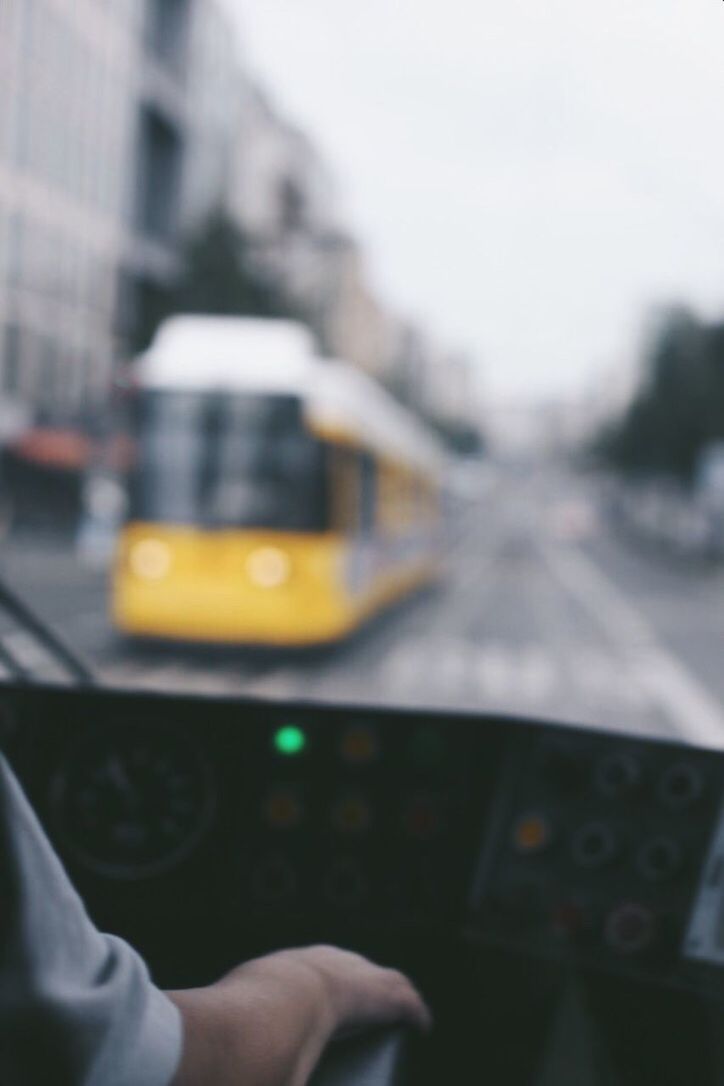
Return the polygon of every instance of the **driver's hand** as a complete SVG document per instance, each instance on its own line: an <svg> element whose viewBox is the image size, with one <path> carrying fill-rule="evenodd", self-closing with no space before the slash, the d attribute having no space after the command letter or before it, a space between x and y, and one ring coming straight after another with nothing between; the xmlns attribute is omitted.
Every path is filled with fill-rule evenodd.
<svg viewBox="0 0 724 1086"><path fill-rule="evenodd" d="M406 1023L424 1030L432 1024L430 1014L419 994L403 974L376 966L359 955L327 946L318 946L276 953L241 965L217 983L206 988L167 993L181 1011L184 1027L184 1052L172 1086L304 1086L328 1041L337 1035L380 1024Z"/></svg>

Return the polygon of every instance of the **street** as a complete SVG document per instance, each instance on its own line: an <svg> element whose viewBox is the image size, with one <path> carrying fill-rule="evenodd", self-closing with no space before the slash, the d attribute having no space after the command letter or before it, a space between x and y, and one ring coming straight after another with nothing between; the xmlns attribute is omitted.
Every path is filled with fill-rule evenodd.
<svg viewBox="0 0 724 1086"><path fill-rule="evenodd" d="M242 693L266 697L506 712L724 747L724 670L721 666L724 623L724 571L713 567L677 565L635 548L614 530L591 483L554 468L527 475L507 471L456 524L445 575L439 584L377 620L341 647L298 655L168 646L130 647L115 635L106 615L107 573L85 567L70 550L48 542L16 541L3 546L1 575L95 667L102 680L112 685L228 695ZM41 671L47 663L27 635L4 625L2 642L28 669Z"/></svg>

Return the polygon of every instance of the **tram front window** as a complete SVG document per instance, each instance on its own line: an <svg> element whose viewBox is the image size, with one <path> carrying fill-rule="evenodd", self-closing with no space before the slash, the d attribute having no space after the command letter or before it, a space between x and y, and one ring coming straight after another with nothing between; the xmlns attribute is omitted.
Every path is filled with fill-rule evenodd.
<svg viewBox="0 0 724 1086"><path fill-rule="evenodd" d="M199 525L205 528L261 528L299 532L322 531L326 526L326 462L323 445L304 429L299 404L294 398L251 394L234 396L175 391L144 392L136 409L137 454L131 490L131 517L139 521Z"/></svg>

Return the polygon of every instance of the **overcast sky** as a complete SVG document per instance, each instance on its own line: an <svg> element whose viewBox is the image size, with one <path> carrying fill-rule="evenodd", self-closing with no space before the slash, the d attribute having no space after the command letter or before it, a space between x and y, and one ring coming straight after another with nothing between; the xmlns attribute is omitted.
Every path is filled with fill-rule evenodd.
<svg viewBox="0 0 724 1086"><path fill-rule="evenodd" d="M318 140L338 176L350 216L368 250L373 276L395 307L420 317L443 341L468 347L478 356L488 391L505 393L574 391L594 373L633 356L642 319L653 304L681 299L712 315L724 309L724 5L716 0L264 0L229 0L244 35L245 51L282 106Z"/></svg>

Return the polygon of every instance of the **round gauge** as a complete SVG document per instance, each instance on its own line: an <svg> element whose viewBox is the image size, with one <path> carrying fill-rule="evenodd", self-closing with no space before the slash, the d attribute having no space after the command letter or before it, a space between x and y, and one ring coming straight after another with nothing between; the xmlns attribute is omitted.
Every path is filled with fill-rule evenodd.
<svg viewBox="0 0 724 1086"><path fill-rule="evenodd" d="M215 791L209 765L197 747L179 733L151 726L143 730L137 727L88 732L68 752L56 776L51 797L55 823L63 842L75 858L94 871L120 879L142 878L169 870L190 854L211 824L215 805Z"/></svg>

